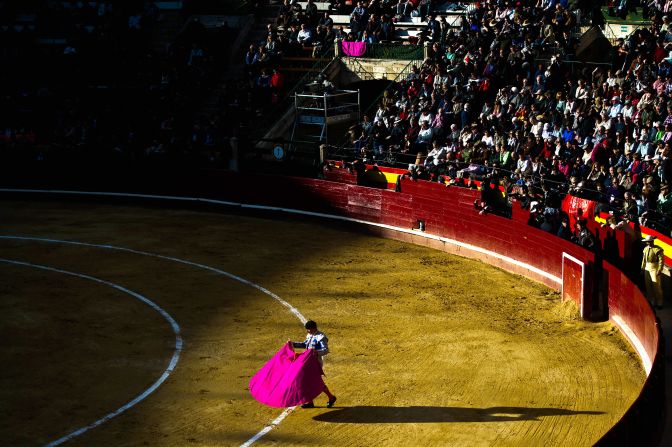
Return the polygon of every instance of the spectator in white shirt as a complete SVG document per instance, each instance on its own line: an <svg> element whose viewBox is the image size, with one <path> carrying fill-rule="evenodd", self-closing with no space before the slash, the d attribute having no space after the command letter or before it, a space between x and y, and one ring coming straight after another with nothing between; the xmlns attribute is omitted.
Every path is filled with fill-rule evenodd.
<svg viewBox="0 0 672 447"><path fill-rule="evenodd" d="M614 96L612 99L612 104L609 111L609 117L612 118L616 118L622 111L623 106L622 105L620 96Z"/></svg>
<svg viewBox="0 0 672 447"><path fill-rule="evenodd" d="M312 32L307 28L305 24L301 24L301 28L298 34L297 39L298 43L305 46L310 44L312 40Z"/></svg>
<svg viewBox="0 0 672 447"><path fill-rule="evenodd" d="M489 130L485 129L483 137L482 136L481 141L489 148L493 148L494 146L494 139Z"/></svg>

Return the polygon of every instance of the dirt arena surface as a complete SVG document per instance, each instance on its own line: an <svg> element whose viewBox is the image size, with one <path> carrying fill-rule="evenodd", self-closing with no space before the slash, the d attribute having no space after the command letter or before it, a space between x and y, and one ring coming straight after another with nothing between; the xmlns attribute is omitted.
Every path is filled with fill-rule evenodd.
<svg viewBox="0 0 672 447"><path fill-rule="evenodd" d="M183 259L220 269L264 286L316 321L329 337L331 354L325 358L326 381L338 398L336 408L326 409L324 394L316 402L318 409L294 411L254 445L385 446L502 445L591 445L616 422L633 401L646 378L636 356L620 333L610 323L590 324L578 320L572 307L560 304L558 294L538 284L480 263L421 247L372 237L318 223L162 208L84 203L1 201L0 206L0 236L25 236L111 245ZM244 443L283 412L254 402L247 390L248 380L288 338L302 339L305 333L298 318L265 293L215 272L161 258L116 250L28 240L0 239L0 258L32 264L0 263L0 335L4 341L0 354L0 445L41 446L95 421L131 401L161 376L175 351L175 336L170 325L156 310L116 288L83 277L37 268L45 266L104 280L149 298L171 315L180 326L184 343L177 367L154 393L127 411L63 444L77 446L226 446Z"/></svg>

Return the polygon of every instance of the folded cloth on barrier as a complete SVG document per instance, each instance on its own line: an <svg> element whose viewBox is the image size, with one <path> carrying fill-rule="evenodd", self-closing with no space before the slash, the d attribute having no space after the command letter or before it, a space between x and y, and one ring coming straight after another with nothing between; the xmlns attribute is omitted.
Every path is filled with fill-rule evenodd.
<svg viewBox="0 0 672 447"><path fill-rule="evenodd" d="M363 55L366 51L366 42L346 42L341 42L343 53L347 56L358 57Z"/></svg>
<svg viewBox="0 0 672 447"><path fill-rule="evenodd" d="M324 390L325 386L322 376L323 373L316 354L314 350L307 350L299 354L295 353L288 342L250 379L249 386L250 393L258 401L266 405L274 407L288 407L295 406L310 402Z"/></svg>

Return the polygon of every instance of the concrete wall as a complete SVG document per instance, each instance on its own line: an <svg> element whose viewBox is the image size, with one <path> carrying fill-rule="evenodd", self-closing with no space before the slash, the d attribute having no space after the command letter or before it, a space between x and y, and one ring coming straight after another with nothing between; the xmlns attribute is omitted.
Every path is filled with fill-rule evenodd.
<svg viewBox="0 0 672 447"><path fill-rule="evenodd" d="M341 57L345 70L353 74L359 80L384 79L392 80L396 78L403 69L408 65L410 61L389 60L374 59ZM423 61L416 61L419 64Z"/></svg>

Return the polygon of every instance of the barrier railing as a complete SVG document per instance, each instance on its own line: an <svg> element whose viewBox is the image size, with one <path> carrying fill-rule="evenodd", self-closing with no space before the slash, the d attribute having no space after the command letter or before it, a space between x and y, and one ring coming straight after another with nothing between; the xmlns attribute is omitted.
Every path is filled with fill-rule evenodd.
<svg viewBox="0 0 672 447"><path fill-rule="evenodd" d="M376 59L399 60L422 60L424 57L424 47L421 45L404 45L389 43L377 43L373 44L367 44L365 53L360 57Z"/></svg>
<svg viewBox="0 0 672 447"><path fill-rule="evenodd" d="M597 67L612 68L612 62L586 62L575 60L563 60L562 64L569 67L573 76L576 72L586 68L594 69ZM547 58L535 58L536 63L549 63L551 59Z"/></svg>
<svg viewBox="0 0 672 447"><path fill-rule="evenodd" d="M286 112L293 103L295 94L301 91L303 87L325 72L328 67L338 59L334 55L334 49L330 47L322 56L318 58L311 68L296 82L266 115L267 116L279 117ZM260 138L264 137L268 130L275 124L273 120L269 120L265 126L261 126L256 129L256 135Z"/></svg>

